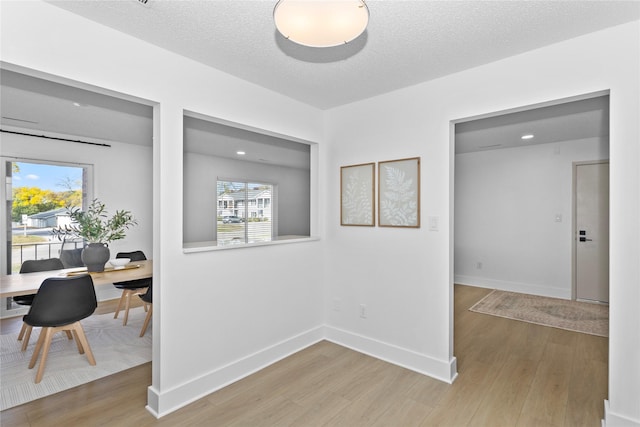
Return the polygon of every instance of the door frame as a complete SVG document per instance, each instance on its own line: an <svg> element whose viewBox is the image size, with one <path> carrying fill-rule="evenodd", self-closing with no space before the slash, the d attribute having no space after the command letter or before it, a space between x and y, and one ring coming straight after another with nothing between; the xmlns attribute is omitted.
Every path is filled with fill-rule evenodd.
<svg viewBox="0 0 640 427"><path fill-rule="evenodd" d="M577 185L577 166L601 164L608 164L610 163L609 159L600 159L602 160L582 161L577 161L572 163L572 233L571 278L572 282L571 291L571 299L575 301L577 298L577 245L578 241L577 218L577 199L576 195ZM608 243L610 247L610 237Z"/></svg>

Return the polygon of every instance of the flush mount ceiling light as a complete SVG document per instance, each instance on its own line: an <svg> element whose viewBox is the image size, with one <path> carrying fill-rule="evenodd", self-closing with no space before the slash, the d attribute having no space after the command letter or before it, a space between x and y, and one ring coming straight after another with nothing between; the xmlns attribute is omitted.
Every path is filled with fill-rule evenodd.
<svg viewBox="0 0 640 427"><path fill-rule="evenodd" d="M364 0L279 0L274 9L274 19L277 30L286 38L301 45L312 47L331 47L345 44L355 39L365 31L369 18L369 12Z"/></svg>
<svg viewBox="0 0 640 427"><path fill-rule="evenodd" d="M521 138L523 140L527 140L535 138L533 134L524 134L526 135L522 135Z"/></svg>

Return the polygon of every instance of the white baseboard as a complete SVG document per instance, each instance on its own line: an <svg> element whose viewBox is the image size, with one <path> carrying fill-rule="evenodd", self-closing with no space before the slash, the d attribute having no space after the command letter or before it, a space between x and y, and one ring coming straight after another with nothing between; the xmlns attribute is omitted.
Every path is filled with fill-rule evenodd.
<svg viewBox="0 0 640 427"><path fill-rule="evenodd" d="M168 414L222 388L235 382L324 339L324 327L320 326L252 354L202 376L160 393L152 386L148 388L148 401L147 410L158 418Z"/></svg>
<svg viewBox="0 0 640 427"><path fill-rule="evenodd" d="M454 283L464 285L515 292L548 297L567 299L571 299L571 287L565 289L537 284L533 284L507 281L498 280L472 276L459 275L455 275L454 279Z"/></svg>
<svg viewBox="0 0 640 427"><path fill-rule="evenodd" d="M605 399L604 404L604 418L602 421L602 427L640 427L640 420L634 420L612 413L610 409L609 401Z"/></svg>
<svg viewBox="0 0 640 427"><path fill-rule="evenodd" d="M157 418L164 416L231 384L320 341L327 340L351 349L451 384L457 376L456 358L447 361L438 360L412 351L335 328L320 326L250 355L200 377L161 393L151 385L148 389L146 409Z"/></svg>
<svg viewBox="0 0 640 427"><path fill-rule="evenodd" d="M325 339L332 342L359 352L437 379L450 384L454 381L457 376L457 362L455 357L448 361L435 359L419 353L403 348L346 331L340 329L326 326L325 329Z"/></svg>

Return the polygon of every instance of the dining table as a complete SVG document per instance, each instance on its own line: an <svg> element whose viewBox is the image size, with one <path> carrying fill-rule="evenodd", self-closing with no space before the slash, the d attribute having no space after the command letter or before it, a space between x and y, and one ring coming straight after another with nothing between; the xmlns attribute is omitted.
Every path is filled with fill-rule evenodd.
<svg viewBox="0 0 640 427"><path fill-rule="evenodd" d="M68 269L44 271L28 273L5 275L0 276L0 298L32 294L36 293L44 280L51 277L68 277L87 273L86 267L77 267ZM106 267L103 272L90 272L95 287L98 286L127 281L148 278L152 277L153 265L151 260L143 260L141 261L134 261L121 268Z"/></svg>

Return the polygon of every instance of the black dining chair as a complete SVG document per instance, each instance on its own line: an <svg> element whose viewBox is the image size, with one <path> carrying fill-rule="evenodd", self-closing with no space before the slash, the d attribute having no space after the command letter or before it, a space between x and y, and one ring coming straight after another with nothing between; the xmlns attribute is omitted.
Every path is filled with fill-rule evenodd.
<svg viewBox="0 0 640 427"><path fill-rule="evenodd" d="M85 243L83 240L73 239L69 239L65 238L61 246L60 253L60 258L65 268L82 267L84 266L81 256Z"/></svg>
<svg viewBox="0 0 640 427"><path fill-rule="evenodd" d="M23 262L20 269L20 273L28 273L53 270L59 270L64 268L64 266L60 259L56 258L49 258L51 259L33 260L28 260ZM23 342L21 351L25 351L29 342L32 328L24 322L18 336L18 341L22 340ZM31 306L34 298L36 294L27 294L29 295L14 296L13 301L20 305L27 306Z"/></svg>
<svg viewBox="0 0 640 427"><path fill-rule="evenodd" d="M143 294L138 295L143 302L149 306L143 325L141 329L140 337L143 337L146 331L150 321L152 314L153 309L152 298L152 284L147 289L147 291Z"/></svg>
<svg viewBox="0 0 640 427"><path fill-rule="evenodd" d="M124 304L124 313L123 326L126 326L128 319L129 310L132 296L144 293L147 288L151 286L152 280L151 278L147 278L143 279L138 279L130 281L112 283L117 288L123 291L114 315L114 319L118 317L120 311ZM145 260L147 259L143 251L134 251L132 252L121 252L117 253L116 258L129 258L132 262ZM146 304L144 304L145 312L147 309Z"/></svg>
<svg viewBox="0 0 640 427"><path fill-rule="evenodd" d="M42 379L52 338L55 333L62 331L73 333L79 353L86 354L89 364L93 366L96 362L86 337L80 321L92 315L97 307L97 300L93 280L89 274L82 274L77 276L48 278L43 281L33 300L29 313L23 317L23 321L32 327L42 327L41 332L28 367L32 369L35 365L42 349L42 355L34 383L39 383Z"/></svg>

